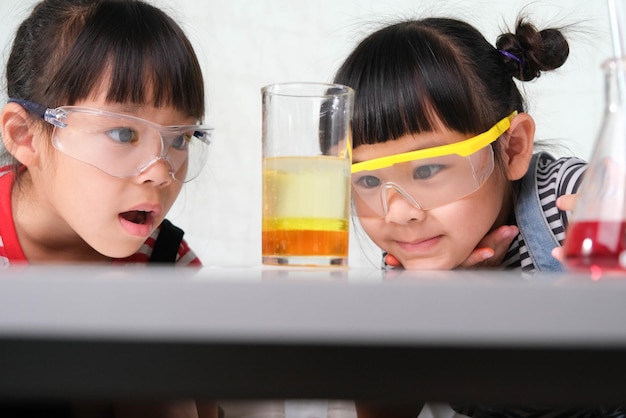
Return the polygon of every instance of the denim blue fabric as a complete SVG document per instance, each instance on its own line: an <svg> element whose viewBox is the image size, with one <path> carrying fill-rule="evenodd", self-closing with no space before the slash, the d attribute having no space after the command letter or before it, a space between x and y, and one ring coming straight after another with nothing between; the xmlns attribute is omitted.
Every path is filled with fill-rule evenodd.
<svg viewBox="0 0 626 418"><path fill-rule="evenodd" d="M538 193L537 182L537 170L539 162L543 153L538 153L533 155L530 166L526 173L520 181L520 185L519 192L515 206L515 213L518 226L521 234L527 247L529 255L536 269L540 271L546 271L557 272L564 271L564 266L555 258L551 254L551 250L560 245L553 233L544 214Z"/></svg>

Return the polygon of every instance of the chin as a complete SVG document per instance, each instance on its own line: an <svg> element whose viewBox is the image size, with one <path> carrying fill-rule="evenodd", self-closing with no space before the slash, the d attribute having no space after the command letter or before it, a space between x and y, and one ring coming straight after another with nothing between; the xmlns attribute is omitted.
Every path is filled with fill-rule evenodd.
<svg viewBox="0 0 626 418"><path fill-rule="evenodd" d="M450 260L444 260L422 259L413 259L411 260L400 260L403 266L407 270L451 270L459 266Z"/></svg>
<svg viewBox="0 0 626 418"><path fill-rule="evenodd" d="M138 252L141 247L144 243L144 239L140 243L136 243L116 246L112 247L109 244L105 247L96 250L103 255L110 258L119 259L123 259L128 257Z"/></svg>

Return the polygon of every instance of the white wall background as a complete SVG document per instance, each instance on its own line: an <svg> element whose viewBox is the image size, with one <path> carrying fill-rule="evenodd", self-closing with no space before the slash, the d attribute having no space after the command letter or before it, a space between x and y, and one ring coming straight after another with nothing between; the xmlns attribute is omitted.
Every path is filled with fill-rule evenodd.
<svg viewBox="0 0 626 418"><path fill-rule="evenodd" d="M183 26L195 47L203 68L206 82L208 110L206 121L217 128L208 167L199 178L186 185L168 217L186 231L185 237L206 265L259 265L261 256L261 87L274 82L297 81L331 81L335 71L357 42L380 25L398 18L434 15L462 18L475 25L493 44L504 26L513 27L517 13L523 10L539 28L576 23L570 33L570 57L562 68L524 85L529 111L538 122L537 140L559 140L571 150L561 149L560 154L573 153L587 159L601 120L604 100L602 62L612 54L607 4L601 0L272 0L149 0L169 13ZM0 0L0 57L4 68L14 30L29 11L34 0ZM357 232L351 235L350 266L379 265L379 253L363 235ZM1 91L5 91L3 72Z"/></svg>

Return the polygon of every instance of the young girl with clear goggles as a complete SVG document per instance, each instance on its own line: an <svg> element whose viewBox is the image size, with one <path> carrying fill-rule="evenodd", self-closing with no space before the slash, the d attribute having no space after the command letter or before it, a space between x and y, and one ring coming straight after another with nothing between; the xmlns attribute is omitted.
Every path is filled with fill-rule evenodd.
<svg viewBox="0 0 626 418"><path fill-rule="evenodd" d="M501 35L493 47L473 26L457 20L444 18L429 18L392 24L370 35L359 44L339 69L334 81L354 88L356 93L353 126L352 194L355 213L368 236L383 250L385 265L402 266L407 269L451 269L478 265L483 259L493 256L486 264L528 270L558 270L562 266L550 253L563 242L568 213L556 204L558 197L576 192L586 163L577 158L555 158L546 152L536 152L533 146L535 127L534 119L525 110L524 101L514 79L525 81L536 79L542 72L559 68L568 56L570 47L559 29L538 30L524 19L519 19L514 32ZM542 225L546 225L539 252L531 241ZM501 250L495 255L490 247L499 245Z"/></svg>
<svg viewBox="0 0 626 418"><path fill-rule="evenodd" d="M196 55L181 27L162 11L140 0L43 0L35 5L30 14L18 27L6 67L7 102L0 114L0 128L4 147L0 172L0 265L60 263L110 263L114 264L164 262L188 266L201 266L200 260L182 238L182 231L164 219L185 183L195 178L206 162L212 129L201 124L205 112L204 81ZM189 400L100 402L78 399L64 403L19 405L0 403L0 415L95 416L123 418L164 416L217 418L219 410L214 402Z"/></svg>
<svg viewBox="0 0 626 418"><path fill-rule="evenodd" d="M1 119L4 164L0 169L0 265L31 263L113 262L118 263L172 262L181 265L200 266L201 262L182 238L183 231L164 219L185 183L195 178L206 163L212 129L201 124L205 112L203 78L198 61L189 41L177 23L160 10L141 1L44 0L36 5L30 15L18 28L7 64L6 79L8 102L2 110Z"/></svg>

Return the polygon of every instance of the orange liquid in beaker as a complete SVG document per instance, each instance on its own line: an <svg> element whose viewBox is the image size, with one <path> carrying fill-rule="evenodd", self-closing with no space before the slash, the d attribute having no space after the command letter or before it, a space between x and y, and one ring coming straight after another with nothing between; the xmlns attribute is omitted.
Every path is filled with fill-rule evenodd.
<svg viewBox="0 0 626 418"><path fill-rule="evenodd" d="M307 230L271 229L262 231L262 240L263 254L279 257L284 256L330 256L339 258L348 256L348 230Z"/></svg>

